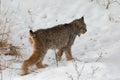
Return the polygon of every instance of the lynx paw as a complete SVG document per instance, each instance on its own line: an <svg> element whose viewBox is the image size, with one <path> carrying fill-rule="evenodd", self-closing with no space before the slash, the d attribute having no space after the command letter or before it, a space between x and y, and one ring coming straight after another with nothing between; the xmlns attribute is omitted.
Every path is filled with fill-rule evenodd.
<svg viewBox="0 0 120 80"><path fill-rule="evenodd" d="M44 68L48 66L47 64L36 64L37 68Z"/></svg>
<svg viewBox="0 0 120 80"><path fill-rule="evenodd" d="M29 72L23 71L21 72L21 76L23 76L29 74Z"/></svg>
<svg viewBox="0 0 120 80"><path fill-rule="evenodd" d="M67 61L74 60L74 58L67 58Z"/></svg>

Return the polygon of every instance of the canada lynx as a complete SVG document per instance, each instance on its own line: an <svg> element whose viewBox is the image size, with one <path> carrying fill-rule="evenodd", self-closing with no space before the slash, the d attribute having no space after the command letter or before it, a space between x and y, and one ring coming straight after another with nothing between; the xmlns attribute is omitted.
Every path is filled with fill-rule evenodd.
<svg viewBox="0 0 120 80"><path fill-rule="evenodd" d="M85 33L87 31L86 26L86 24L84 22L84 17L83 17L79 19L77 19L75 20L70 23L58 25L54 27L46 29L40 29L34 32L31 30L29 31L30 37L30 41L34 49L33 52L32 56L30 56L30 58L24 61L22 65L22 75L24 75L28 74L28 67L33 65L34 64L39 68L44 68L48 65L43 64L42 62L46 53L48 49L58 49L57 55L57 59L60 60L61 60L61 56L63 55L63 52L65 52L67 60L72 60L73 58L71 52L71 47L73 44L74 40L77 35L80 36L80 35Z"/></svg>

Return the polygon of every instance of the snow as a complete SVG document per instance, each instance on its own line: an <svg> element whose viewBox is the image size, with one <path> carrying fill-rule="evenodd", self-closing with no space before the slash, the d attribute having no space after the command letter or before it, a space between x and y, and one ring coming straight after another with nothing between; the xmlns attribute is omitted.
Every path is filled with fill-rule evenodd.
<svg viewBox="0 0 120 80"><path fill-rule="evenodd" d="M7 68L2 71L3 80L27 80L25 79L31 80L120 80L120 69L119 71L120 65L120 53L120 20L120 6L116 3L112 3L112 5L108 8L110 9L105 9L104 2L103 2L99 0L100 3L97 2L97 0L93 0L93 2L90 1L92 0L34 0L2 0L2 10L4 11L8 9L8 13L7 16L0 15L0 16L4 16L2 18L6 17L12 21L13 22L13 26L11 28L11 34L12 36L10 41L9 42L19 46L24 49L20 50L24 60L21 61L23 61L29 57L32 53L32 48L28 40L29 34L28 34L30 27L29 29L29 25L33 30L34 31L38 29L46 28L50 28L51 27L59 24L68 23L75 19L77 19L83 16L85 17L85 22L87 26L87 33L84 34L79 37L76 37L74 44L72 47L72 53L74 57L77 60L73 61L66 61L66 59L64 55L63 58L58 64L58 68L55 60L55 53L53 50L49 50L44 60L44 63L49 65L47 68L43 69L38 69L34 66L30 68L30 74L23 76L20 75L20 70L14 69L11 69ZM8 65L13 68L18 68L20 69L21 67L22 62L17 62L17 61ZM9 56L5 57L7 60L12 58ZM27 12L31 10L31 15ZM78 78L79 75L79 79Z"/></svg>

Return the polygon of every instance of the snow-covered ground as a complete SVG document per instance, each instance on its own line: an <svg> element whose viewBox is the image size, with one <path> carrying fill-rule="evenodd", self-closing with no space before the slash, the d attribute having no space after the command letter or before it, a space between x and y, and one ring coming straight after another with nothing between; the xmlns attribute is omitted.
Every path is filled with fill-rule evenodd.
<svg viewBox="0 0 120 80"><path fill-rule="evenodd" d="M11 31L11 38L10 43L17 45L24 49L20 50L24 60L28 58L31 54L32 52L32 48L28 40L28 33L30 28L35 31L35 30L45 28L49 28L56 25L66 23L68 23L75 19L77 19L83 16L84 16L86 25L87 25L87 33L83 35L80 36L82 37L76 37L74 44L72 47L72 53L74 57L77 60L73 61L66 61L65 56L63 56L63 60L58 63L58 67L57 67L55 59L55 53L53 50L49 50L44 60L44 63L49 65L47 68L43 69L38 69L34 67L30 67L30 74L25 76L21 76L20 74L20 70L6 68L6 69L2 71L2 79L0 79L1 80L27 80L25 79L32 80L120 80L120 69L119 71L120 65L120 33L120 6L118 2L119 1L115 0L116 2L111 3L109 7L109 9L105 9L105 4L107 0L94 0L91 2L92 0L2 0L2 6L1 6L3 11L8 10L7 16L2 16L2 18L6 17L12 21L13 25ZM17 68L21 68L21 66L22 62L15 62L11 64L10 63L10 67ZM8 59L9 56L4 57ZM113 0L108 0L111 1Z"/></svg>

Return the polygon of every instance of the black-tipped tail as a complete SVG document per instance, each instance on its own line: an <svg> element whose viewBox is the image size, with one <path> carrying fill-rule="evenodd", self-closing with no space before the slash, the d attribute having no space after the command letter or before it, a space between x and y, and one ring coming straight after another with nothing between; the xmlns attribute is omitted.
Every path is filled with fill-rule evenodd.
<svg viewBox="0 0 120 80"><path fill-rule="evenodd" d="M36 34L31 30L29 30L30 35L34 37L36 37Z"/></svg>
<svg viewBox="0 0 120 80"><path fill-rule="evenodd" d="M82 20L84 21L84 16L82 16L81 19Z"/></svg>
<svg viewBox="0 0 120 80"><path fill-rule="evenodd" d="M28 32L31 34L33 34L33 31L31 30Z"/></svg>
<svg viewBox="0 0 120 80"><path fill-rule="evenodd" d="M32 37L34 34L35 33L31 30L29 30L29 33Z"/></svg>

